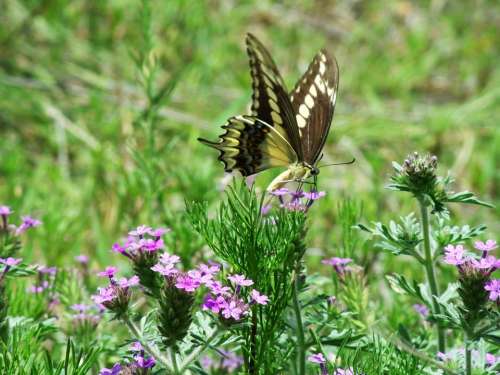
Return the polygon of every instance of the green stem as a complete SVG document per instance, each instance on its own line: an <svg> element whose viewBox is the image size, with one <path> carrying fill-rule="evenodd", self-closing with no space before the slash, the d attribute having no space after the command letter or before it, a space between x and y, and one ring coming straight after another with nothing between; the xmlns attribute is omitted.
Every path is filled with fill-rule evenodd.
<svg viewBox="0 0 500 375"><path fill-rule="evenodd" d="M168 361L155 347L149 345L147 341L143 339L142 335L139 330L135 325L130 319L127 315L122 317L122 320L128 328L134 337L139 341L146 352L162 365L164 366L168 374L172 374L172 370Z"/></svg>
<svg viewBox="0 0 500 375"><path fill-rule="evenodd" d="M217 327L208 338L204 343L204 344L195 349L190 355L185 358L181 365L178 373L182 375L187 368L187 367L196 360L198 359L198 358L219 334L221 332L221 328Z"/></svg>
<svg viewBox="0 0 500 375"><path fill-rule="evenodd" d="M470 343L469 336L466 331L464 335L465 347L465 375L471 375L472 373L472 355L470 345Z"/></svg>
<svg viewBox="0 0 500 375"><path fill-rule="evenodd" d="M175 350L172 348L169 349L172 365L173 365L173 369L175 374L179 374L179 372Z"/></svg>
<svg viewBox="0 0 500 375"><path fill-rule="evenodd" d="M305 338L302 319L300 305L298 296L299 292L299 281L300 273L297 268L294 280L293 295L292 293L293 301L293 306L296 318L297 332L297 350L296 348L298 363L299 363L298 374L301 375L305 375L305 354L306 349L305 344Z"/></svg>
<svg viewBox="0 0 500 375"><path fill-rule="evenodd" d="M432 296L433 296L439 297L439 292L435 274L433 256L430 243L429 222L428 210L427 207L422 200L419 200L421 215L422 230L424 242L423 241L424 249L424 263L429 284ZM445 333L443 328L438 322L437 326L438 340L438 351L445 353ZM437 301L432 297L433 311L436 314L440 314L441 310Z"/></svg>

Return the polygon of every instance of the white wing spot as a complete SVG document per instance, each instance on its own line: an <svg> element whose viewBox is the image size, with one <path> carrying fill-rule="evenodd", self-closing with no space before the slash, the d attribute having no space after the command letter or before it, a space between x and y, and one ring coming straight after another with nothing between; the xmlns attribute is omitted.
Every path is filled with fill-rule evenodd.
<svg viewBox="0 0 500 375"><path fill-rule="evenodd" d="M321 75L325 75L324 74L326 71L326 67L324 63L322 62L320 62L319 67L319 72Z"/></svg>
<svg viewBox="0 0 500 375"><path fill-rule="evenodd" d="M307 124L305 119L299 114L296 115L297 124L299 128L304 128L306 125Z"/></svg>
<svg viewBox="0 0 500 375"><path fill-rule="evenodd" d="M312 97L316 97L317 95L317 91L315 85L313 85L315 84L311 85L309 92L312 96Z"/></svg>
<svg viewBox="0 0 500 375"><path fill-rule="evenodd" d="M301 104L299 108L299 113L306 119L308 118L310 113L308 108L305 104Z"/></svg>
<svg viewBox="0 0 500 375"><path fill-rule="evenodd" d="M321 93L325 93L326 89L326 88L323 81L319 75L315 78L314 82L318 88Z"/></svg>
<svg viewBox="0 0 500 375"><path fill-rule="evenodd" d="M272 113L271 111L271 117L274 123L279 124L277 125L282 125L283 123L283 121L281 117L278 113L273 111Z"/></svg>
<svg viewBox="0 0 500 375"><path fill-rule="evenodd" d="M336 101L336 96L337 94L335 90L334 92L331 99L332 104L335 105Z"/></svg>
<svg viewBox="0 0 500 375"><path fill-rule="evenodd" d="M307 94L305 98L305 103L311 110L314 105L314 100L310 94Z"/></svg>

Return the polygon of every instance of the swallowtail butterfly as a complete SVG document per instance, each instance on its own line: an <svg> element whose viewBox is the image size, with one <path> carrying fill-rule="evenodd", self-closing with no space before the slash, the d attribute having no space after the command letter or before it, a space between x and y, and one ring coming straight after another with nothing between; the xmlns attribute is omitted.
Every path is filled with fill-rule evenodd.
<svg viewBox="0 0 500 375"><path fill-rule="evenodd" d="M273 167L287 167L286 171L280 174L268 187L268 192L284 186L289 181L303 182L311 176L315 177L319 172L317 164L330 129L336 100L339 77L339 70L336 60L323 49L318 52L303 75L296 84L293 90L289 92L270 54L261 42L251 34L247 34L246 42L253 87L251 114L230 117L222 128L226 130L217 143L199 138L199 141L220 151L219 160L223 162L225 171L230 172L237 169L245 177Z"/></svg>

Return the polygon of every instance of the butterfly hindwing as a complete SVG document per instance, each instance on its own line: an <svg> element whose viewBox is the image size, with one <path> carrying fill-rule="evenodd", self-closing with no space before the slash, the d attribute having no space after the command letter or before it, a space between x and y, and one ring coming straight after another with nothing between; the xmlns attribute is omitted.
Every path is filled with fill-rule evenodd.
<svg viewBox="0 0 500 375"><path fill-rule="evenodd" d="M239 170L243 176L248 176L269 168L279 166L287 166L296 161L296 155L286 139L281 136L276 130L252 116L236 116L228 119L226 124L221 127L225 129L225 133L220 136L219 142L213 142L203 139L198 139L203 143L220 151L219 160L223 162L225 171L230 173L234 170Z"/></svg>
<svg viewBox="0 0 500 375"><path fill-rule="evenodd" d="M302 158L302 152L298 130L295 117L288 93L284 82L272 58L267 50L258 39L249 33L247 35L246 42L253 88L251 109L252 115L276 129L291 145L300 160Z"/></svg>
<svg viewBox="0 0 500 375"><path fill-rule="evenodd" d="M290 98L296 119L300 136L304 161L311 165L315 165L320 155L325 142L328 135L334 112L335 104L338 88L339 72L336 60L330 56L325 50L321 50L315 57L304 74L295 86L290 95Z"/></svg>

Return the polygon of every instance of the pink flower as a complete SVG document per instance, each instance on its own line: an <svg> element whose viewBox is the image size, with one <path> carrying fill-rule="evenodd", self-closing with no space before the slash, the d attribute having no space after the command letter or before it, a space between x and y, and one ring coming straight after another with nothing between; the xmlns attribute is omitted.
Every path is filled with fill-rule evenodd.
<svg viewBox="0 0 500 375"><path fill-rule="evenodd" d="M228 287L223 285L221 282L213 280L206 284L206 285L211 291L213 294L218 295L224 296L225 295L229 295L231 289Z"/></svg>
<svg viewBox="0 0 500 375"><path fill-rule="evenodd" d="M222 296L219 296L214 299L211 295L207 295L204 300L202 307L203 310L209 310L216 314L218 314L225 305L227 304L225 300Z"/></svg>
<svg viewBox="0 0 500 375"><path fill-rule="evenodd" d="M493 250L497 248L497 244L496 241L490 239L485 242L480 241L476 241L474 245L474 247L478 250L485 252L488 252Z"/></svg>
<svg viewBox="0 0 500 375"><path fill-rule="evenodd" d="M90 306L83 304L74 304L70 306L71 309L81 313L82 312L87 310L90 309Z"/></svg>
<svg viewBox="0 0 500 375"><path fill-rule="evenodd" d="M201 284L199 281L194 279L187 275L182 275L177 278L175 286L179 289L184 290L187 292L194 292Z"/></svg>
<svg viewBox="0 0 500 375"><path fill-rule="evenodd" d="M479 261L475 259L472 259L472 266L477 269L489 269L494 267L497 261L497 259L493 256L486 256L488 257L482 258Z"/></svg>
<svg viewBox="0 0 500 375"><path fill-rule="evenodd" d="M202 263L198 266L198 270L202 273L205 274L209 274L214 275L220 271L220 265L216 264L217 263L207 265Z"/></svg>
<svg viewBox="0 0 500 375"><path fill-rule="evenodd" d="M206 285L207 284L212 280L213 276L212 274L204 274L198 270L191 270L187 272L188 276L197 281L198 283Z"/></svg>
<svg viewBox="0 0 500 375"><path fill-rule="evenodd" d="M493 301L500 302L500 279L491 279L485 286L485 290L489 292L489 299Z"/></svg>
<svg viewBox="0 0 500 375"><path fill-rule="evenodd" d="M268 214L272 208L272 205L270 204L268 204L261 207L261 215L264 216Z"/></svg>
<svg viewBox="0 0 500 375"><path fill-rule="evenodd" d="M129 279L123 278L119 279L117 284L121 287L123 288L127 288L129 287L138 285L140 280L139 279L139 278L136 274Z"/></svg>
<svg viewBox="0 0 500 375"><path fill-rule="evenodd" d="M419 304L414 304L413 306L414 310L418 313L424 318L426 318L429 314L429 310L425 305Z"/></svg>
<svg viewBox="0 0 500 375"><path fill-rule="evenodd" d="M116 288L111 285L108 286L103 288L98 288L98 294L96 295L91 296L92 300L96 303L99 304L103 304L107 302L113 301L116 297L117 296L116 292L117 292Z"/></svg>
<svg viewBox="0 0 500 375"><path fill-rule="evenodd" d="M326 360L322 353L315 353L317 354L313 354L308 357L308 361L313 363L322 364L326 363Z"/></svg>
<svg viewBox="0 0 500 375"><path fill-rule="evenodd" d="M22 219L22 224L16 229L15 234L18 236L24 233L27 229L37 227L41 225L42 223L41 221L33 218L29 216L23 216Z"/></svg>
<svg viewBox="0 0 500 375"><path fill-rule="evenodd" d="M247 314L248 312L245 308L246 305L239 300L233 300L235 299L231 300L222 307L222 309L221 313L224 318L229 319L240 320L242 316Z"/></svg>
<svg viewBox="0 0 500 375"><path fill-rule="evenodd" d="M267 305L269 301L269 298L265 295L260 294L257 290L253 289L251 292L251 298L255 303L263 305Z"/></svg>
<svg viewBox="0 0 500 375"><path fill-rule="evenodd" d="M236 274L232 275L229 275L228 278L231 281L236 285L243 286L250 286L254 284L254 283L252 280L248 279L246 279L244 275L241 275Z"/></svg>
<svg viewBox="0 0 500 375"><path fill-rule="evenodd" d="M117 268L112 266L108 266L105 270L98 273L97 275L101 277L104 277L113 278L117 271Z"/></svg>
<svg viewBox="0 0 500 375"><path fill-rule="evenodd" d="M445 248L445 255L444 262L451 265L459 265L463 264L466 260L466 258L464 258L465 252L465 251L462 245L457 245L456 247L452 245L447 245Z"/></svg>
<svg viewBox="0 0 500 375"><path fill-rule="evenodd" d="M20 258L15 258L9 257L7 258L0 258L0 263L6 264L5 265L9 268L18 264L23 260Z"/></svg>
<svg viewBox="0 0 500 375"><path fill-rule="evenodd" d="M79 256L75 256L75 260L79 263L84 264L88 264L89 260L89 257L85 255L77 255Z"/></svg>
<svg viewBox="0 0 500 375"><path fill-rule="evenodd" d="M277 189L269 193L272 195L277 196L283 196L289 194L290 191L286 188L279 188L281 189Z"/></svg>
<svg viewBox="0 0 500 375"><path fill-rule="evenodd" d="M5 217L5 218L13 213L13 212L10 208L10 207L4 205L0 205L0 216Z"/></svg>
<svg viewBox="0 0 500 375"><path fill-rule="evenodd" d="M132 344L131 345L130 350L135 352L139 352L144 350L140 342L138 341L136 341Z"/></svg>
<svg viewBox="0 0 500 375"><path fill-rule="evenodd" d="M180 262L180 257L176 255L171 255L167 253L163 253L160 257L159 262L166 265L168 264L172 264L172 265Z"/></svg>
<svg viewBox="0 0 500 375"><path fill-rule="evenodd" d="M42 274L54 275L57 273L57 269L56 267L52 267L42 266L38 268L38 272L39 272Z"/></svg>
<svg viewBox="0 0 500 375"><path fill-rule="evenodd" d="M342 275L346 269L346 265L352 262L352 258L345 258L333 257L331 258L322 260L321 263L333 266L334 269L336 273Z"/></svg>
<svg viewBox="0 0 500 375"><path fill-rule="evenodd" d="M152 232L152 228L145 225L142 225L133 230L128 233L130 236L137 237L142 237L147 234L151 234Z"/></svg>
<svg viewBox="0 0 500 375"><path fill-rule="evenodd" d="M171 231L170 230L169 228L156 228L158 229L154 229L151 233L152 236L156 238L162 237L165 234Z"/></svg>
<svg viewBox="0 0 500 375"><path fill-rule="evenodd" d="M352 262L352 259L348 258L345 258L333 257L331 258L322 260L321 263L328 265L335 266L342 266L351 262Z"/></svg>
<svg viewBox="0 0 500 375"><path fill-rule="evenodd" d="M317 200L325 196L327 194L323 191L313 191L309 192L304 192L304 197L311 200Z"/></svg>
<svg viewBox="0 0 500 375"><path fill-rule="evenodd" d="M175 274L179 272L178 270L174 268L176 266L172 263L168 264L165 264L159 263L150 268L152 270L159 273L164 276L170 276Z"/></svg>

